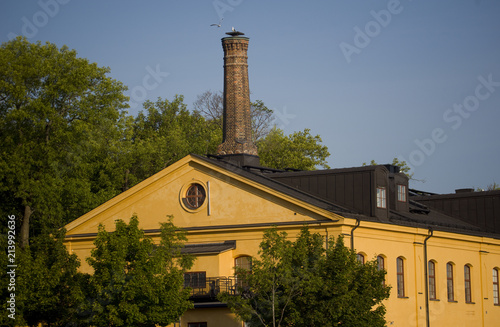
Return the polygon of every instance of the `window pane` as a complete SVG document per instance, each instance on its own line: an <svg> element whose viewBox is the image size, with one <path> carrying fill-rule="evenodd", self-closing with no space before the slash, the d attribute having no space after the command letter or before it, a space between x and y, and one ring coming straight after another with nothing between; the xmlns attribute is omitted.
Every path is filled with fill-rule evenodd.
<svg viewBox="0 0 500 327"><path fill-rule="evenodd" d="M398 188L398 201L402 202L406 202L406 186L404 185L400 185L399 183Z"/></svg>
<svg viewBox="0 0 500 327"><path fill-rule="evenodd" d="M405 296L404 283L404 262L402 258L397 258L397 287L398 297L403 297Z"/></svg>
<svg viewBox="0 0 500 327"><path fill-rule="evenodd" d="M429 282L428 280L429 286L429 298L432 299L436 299L436 293L435 274L435 263L431 261L429 261L428 264L428 276Z"/></svg>
<svg viewBox="0 0 500 327"><path fill-rule="evenodd" d="M447 266L447 289L448 301L454 301L454 289L453 270L453 265L450 263L448 263Z"/></svg>
<svg viewBox="0 0 500 327"><path fill-rule="evenodd" d="M384 270L385 268L384 262L384 258L381 256L377 256L378 271L379 270Z"/></svg>
<svg viewBox="0 0 500 327"><path fill-rule="evenodd" d="M379 271L381 271L385 269L384 257L380 256L377 256L377 267ZM385 285L385 278L382 282L382 285Z"/></svg>
<svg viewBox="0 0 500 327"><path fill-rule="evenodd" d="M235 266L243 269L251 271L252 267L252 258L249 256L241 256L243 257L236 258L235 261Z"/></svg>
<svg viewBox="0 0 500 327"><path fill-rule="evenodd" d="M360 253L357 254L357 259L360 263L364 264L364 255Z"/></svg>
<svg viewBox="0 0 500 327"><path fill-rule="evenodd" d="M381 187L378 187L377 190L377 207L380 208L386 208L386 192L385 188Z"/></svg>
<svg viewBox="0 0 500 327"><path fill-rule="evenodd" d="M465 301L468 303L472 302L471 291L471 284L470 267L466 265L464 266L464 270L465 296Z"/></svg>
<svg viewBox="0 0 500 327"><path fill-rule="evenodd" d="M494 268L496 269L493 269L493 296L494 304L496 305L500 305L499 298L499 286L498 273L498 269Z"/></svg>
<svg viewBox="0 0 500 327"><path fill-rule="evenodd" d="M188 189L186 193L186 197L185 198L188 206L193 209L197 209L197 208L201 207L204 202L206 196L204 188L200 184L196 183L191 185Z"/></svg>

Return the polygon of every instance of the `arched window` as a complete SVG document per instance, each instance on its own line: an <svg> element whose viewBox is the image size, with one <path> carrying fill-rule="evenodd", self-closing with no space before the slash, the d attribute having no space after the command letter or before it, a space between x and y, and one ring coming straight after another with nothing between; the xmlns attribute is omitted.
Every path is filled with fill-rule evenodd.
<svg viewBox="0 0 500 327"><path fill-rule="evenodd" d="M385 260L383 256L379 255L377 257L377 267L379 271L381 271L385 269ZM385 285L385 278L382 283L382 285Z"/></svg>
<svg viewBox="0 0 500 327"><path fill-rule="evenodd" d="M377 267L379 271L380 271L385 269L385 260L383 256L379 255L378 257L377 255Z"/></svg>
<svg viewBox="0 0 500 327"><path fill-rule="evenodd" d="M402 257L398 257L397 260L397 293L398 297L402 298L405 297L405 291L404 272L404 260Z"/></svg>
<svg viewBox="0 0 500 327"><path fill-rule="evenodd" d="M464 268L464 277L465 297L465 302L468 303L472 303L471 281L471 268L469 265L465 265Z"/></svg>
<svg viewBox="0 0 500 327"><path fill-rule="evenodd" d="M252 268L252 257L248 256L241 256L235 259L235 267L244 270L242 273L242 271L237 269L236 271L235 280L236 291L238 292L242 289L246 289L248 285L245 281L246 275L247 275L251 272Z"/></svg>
<svg viewBox="0 0 500 327"><path fill-rule="evenodd" d="M252 270L252 258L249 256L241 256L235 259L235 265L236 267L250 271Z"/></svg>
<svg viewBox="0 0 500 327"><path fill-rule="evenodd" d="M358 261L363 264L365 263L365 257L362 253L358 253L356 256Z"/></svg>
<svg viewBox="0 0 500 327"><path fill-rule="evenodd" d="M434 300L436 299L436 279L435 262L433 261L429 261L428 264L428 283L429 299Z"/></svg>
<svg viewBox="0 0 500 327"><path fill-rule="evenodd" d="M448 301L452 302L455 301L454 296L454 279L453 264L450 262L448 262L446 268L447 266L447 293Z"/></svg>
<svg viewBox="0 0 500 327"><path fill-rule="evenodd" d="M498 277L499 273L499 269L498 268L494 268L493 271L493 299L494 305L500 305L499 298L499 281Z"/></svg>

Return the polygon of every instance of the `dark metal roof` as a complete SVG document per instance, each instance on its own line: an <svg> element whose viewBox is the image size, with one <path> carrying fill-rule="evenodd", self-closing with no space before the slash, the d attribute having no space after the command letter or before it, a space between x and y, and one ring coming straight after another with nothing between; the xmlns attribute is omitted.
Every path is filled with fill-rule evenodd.
<svg viewBox="0 0 500 327"><path fill-rule="evenodd" d="M182 248L181 252L187 254L216 254L231 250L236 248L236 241L232 240L231 241L227 241L216 243L211 243L191 244L187 244Z"/></svg>
<svg viewBox="0 0 500 327"><path fill-rule="evenodd" d="M192 155L199 159L213 164L278 191L321 208L348 218L360 219L362 221L370 221L405 226L424 228L430 228L447 232L496 238L500 238L500 234L485 230L476 225L445 214L426 205L413 200L418 197L413 197L409 202L409 212L405 212L390 210L389 218L385 219L364 215L308 193L304 191L278 181L272 178L273 175L286 177L290 176L323 175L331 173L339 173L361 171L368 171L378 169L389 170L383 166L369 166L335 169L311 171L280 171L268 169L264 167L248 167L244 168L216 159L211 159L197 155ZM414 193L429 194L424 197L431 197L435 194L412 190Z"/></svg>
<svg viewBox="0 0 500 327"><path fill-rule="evenodd" d="M473 189L462 189L453 194L434 194L426 192L420 192L415 195L411 196L411 199L434 210L459 219L463 222L471 224L480 228L485 232L500 234L500 190L492 191L482 191L474 192Z"/></svg>

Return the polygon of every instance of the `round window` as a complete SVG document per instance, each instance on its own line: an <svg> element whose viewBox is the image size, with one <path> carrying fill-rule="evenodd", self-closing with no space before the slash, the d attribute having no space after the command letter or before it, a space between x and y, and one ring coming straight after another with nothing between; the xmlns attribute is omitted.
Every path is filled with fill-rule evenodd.
<svg viewBox="0 0 500 327"><path fill-rule="evenodd" d="M194 183L189 186L186 192L184 200L185 200L185 205L191 209L196 209L200 208L203 204L205 200L206 196L206 194L205 190L202 185L198 184L199 183Z"/></svg>

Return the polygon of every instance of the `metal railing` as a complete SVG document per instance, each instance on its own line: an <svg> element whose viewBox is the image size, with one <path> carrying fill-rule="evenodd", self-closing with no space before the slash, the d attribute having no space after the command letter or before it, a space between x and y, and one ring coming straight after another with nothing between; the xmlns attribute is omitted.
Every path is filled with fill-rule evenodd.
<svg viewBox="0 0 500 327"><path fill-rule="evenodd" d="M236 277L233 276L229 277L220 276L222 277L212 277L200 278L194 282L185 282L184 287L186 288L190 288L191 292L190 298L193 300L217 300L217 295L223 292L234 295L238 294L238 290L242 285L238 285L238 281Z"/></svg>

